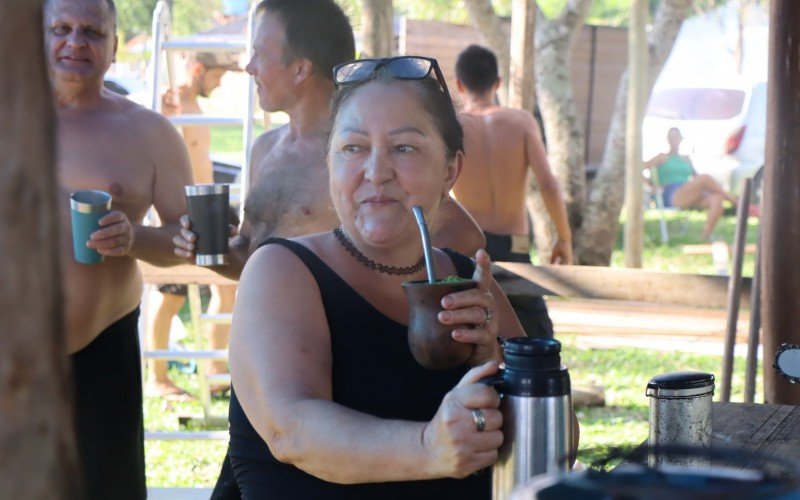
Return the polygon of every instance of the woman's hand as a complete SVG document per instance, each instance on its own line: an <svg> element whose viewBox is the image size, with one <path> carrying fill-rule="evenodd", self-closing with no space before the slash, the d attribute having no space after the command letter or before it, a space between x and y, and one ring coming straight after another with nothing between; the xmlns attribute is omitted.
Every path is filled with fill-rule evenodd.
<svg viewBox="0 0 800 500"><path fill-rule="evenodd" d="M435 476L442 477L463 478L475 472L492 465L497 460L498 450L503 441L502 428L502 415L498 409L500 402L500 397L494 389L477 381L497 372L498 366L496 362L489 362L472 369L463 377L456 387L446 394L433 420L427 424L423 431L422 442L431 457L431 466L435 471ZM483 428L479 431L479 422Z"/></svg>
<svg viewBox="0 0 800 500"><path fill-rule="evenodd" d="M476 347L466 362L472 367L490 360L502 362L502 351L497 341L498 329L498 321L495 317L495 300L490 290L492 279L490 258L484 250L479 250L476 254L476 268L472 278L479 284L476 288L446 295L442 300L443 311L439 313L438 318L443 325L473 324L474 328L461 328L454 330L451 334L453 339L458 342L472 344Z"/></svg>

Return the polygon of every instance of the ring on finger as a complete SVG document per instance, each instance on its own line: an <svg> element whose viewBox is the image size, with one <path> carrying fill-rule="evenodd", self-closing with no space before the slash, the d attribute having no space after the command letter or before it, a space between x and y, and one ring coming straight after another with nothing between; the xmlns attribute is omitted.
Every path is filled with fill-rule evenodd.
<svg viewBox="0 0 800 500"><path fill-rule="evenodd" d="M482 328L488 325L489 324L493 317L493 309L490 307L484 307L485 317L485 318L484 322L478 325L478 326Z"/></svg>
<svg viewBox="0 0 800 500"><path fill-rule="evenodd" d="M472 409L472 417L474 422L476 426L476 431L480 432L484 431L486 422L485 415L481 409Z"/></svg>

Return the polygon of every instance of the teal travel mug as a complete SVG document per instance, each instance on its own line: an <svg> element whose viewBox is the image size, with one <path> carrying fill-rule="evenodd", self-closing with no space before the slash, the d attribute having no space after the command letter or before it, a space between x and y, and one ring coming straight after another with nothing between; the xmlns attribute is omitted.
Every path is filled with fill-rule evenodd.
<svg viewBox="0 0 800 500"><path fill-rule="evenodd" d="M105 191L95 190L80 190L71 194L71 215L74 257L77 262L85 264L95 264L103 262L103 256L93 249L85 247L92 233L99 229L99 220L111 210L111 195Z"/></svg>

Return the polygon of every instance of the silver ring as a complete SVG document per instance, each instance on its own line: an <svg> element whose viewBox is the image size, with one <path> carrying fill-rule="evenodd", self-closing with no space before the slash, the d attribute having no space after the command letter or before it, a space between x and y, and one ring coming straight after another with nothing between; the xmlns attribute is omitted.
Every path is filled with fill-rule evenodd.
<svg viewBox="0 0 800 500"><path fill-rule="evenodd" d="M484 308L485 314L485 318L484 322L478 325L478 327L482 328L487 326L489 324L493 317L493 309L490 307L486 307Z"/></svg>
<svg viewBox="0 0 800 500"><path fill-rule="evenodd" d="M486 421L484 413L481 409L473 409L472 414L473 420L476 426L476 430L481 433L485 428Z"/></svg>

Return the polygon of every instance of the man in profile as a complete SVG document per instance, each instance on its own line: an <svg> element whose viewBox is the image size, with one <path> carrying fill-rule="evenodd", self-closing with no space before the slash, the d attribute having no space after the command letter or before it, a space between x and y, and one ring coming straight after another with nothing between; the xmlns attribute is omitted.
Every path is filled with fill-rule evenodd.
<svg viewBox="0 0 800 500"><path fill-rule="evenodd" d="M486 249L493 261L530 262L531 238L530 222L525 203L531 171L535 177L547 209L558 231L558 238L552 250L550 263L570 264L572 259L571 233L561 190L548 165L539 127L533 116L528 111L502 107L497 104L496 94L500 83L496 57L489 49L472 44L460 54L456 64L457 86L464 105L463 118L466 151L464 168L454 187L456 198L470 213L483 231L487 242ZM508 296L528 336L552 337L554 331L542 297Z"/></svg>
<svg viewBox="0 0 800 500"><path fill-rule="evenodd" d="M339 224L330 196L326 154L330 123L330 103L334 90L332 71L335 65L352 60L355 56L354 34L346 15L334 0L262 0L256 8L257 22L252 57L245 69L255 80L260 108L268 113L285 112L289 118L288 124L268 131L257 138L251 150L249 190L246 197L245 216L237 235L230 243L229 265L212 268L217 272L233 279L238 279L246 261L259 244L269 237L289 238L331 230ZM461 206L451 199L443 205L445 222L434 238L435 244L454 248L464 253L473 254L484 245L483 235ZM227 456L212 499L239 498ZM175 254L193 260L195 235L191 231L191 222L184 216L182 233L175 237Z"/></svg>
<svg viewBox="0 0 800 500"><path fill-rule="evenodd" d="M330 112L330 101L334 91L332 70L335 65L354 59L355 50L353 32L346 15L333 0L264 0L255 8L258 21L253 46L253 56L245 70L255 79L260 107L267 112L284 112L290 117L287 124L264 133L254 143L251 154L250 184L246 199L244 220L238 234L230 244L230 264L214 268L218 273L237 280L247 259L260 243L271 236L288 238L331 230L339 224L330 197L326 157ZM451 198L442 204L443 222L433 239L436 246L448 246L472 256L484 243L482 234L463 208ZM183 219L184 230L175 240L177 254L187 259L194 258L194 237L189 219Z"/></svg>
<svg viewBox="0 0 800 500"><path fill-rule="evenodd" d="M200 52L196 54L185 54L185 80L175 88L168 89L162 97L162 113L166 116L187 115L202 115L203 111L198 101L200 97L207 98L220 86L223 76L229 71L240 72L239 54L228 52ZM187 285L175 284L162 284L157 287L160 294L154 307L147 339L148 347L154 349L164 349L168 348L169 334L173 319L183 306L187 295ZM213 183L213 167L210 157L211 133L209 126L182 126L182 135L188 151L195 183L202 184ZM185 399L189 396L170 380L167 373L167 362L162 360L148 360L147 389L148 395L171 398ZM231 312L233 308L236 286L212 286L209 313ZM230 327L226 324L213 324L208 328L209 348L213 350L227 348ZM212 361L205 373L212 375L226 372L225 361ZM223 391L225 386L212 387L212 392ZM234 222L238 226L238 216Z"/></svg>
<svg viewBox="0 0 800 500"><path fill-rule="evenodd" d="M146 497L144 463L141 367L137 328L142 281L136 262L137 258L156 265L178 264L171 241L180 215L186 211L183 186L192 182L187 153L176 130L165 118L103 88L103 77L116 56L116 12L113 0L47 0L44 12L44 45L54 101L57 126L57 162L62 282L63 286L65 338L73 373L77 443L86 499L141 499ZM73 258L69 193L84 189L104 190L112 195L112 211L99 220L100 229L92 234L87 246L105 256L104 262L91 265L80 264ZM143 217L153 205L162 221L162 227L142 226Z"/></svg>

